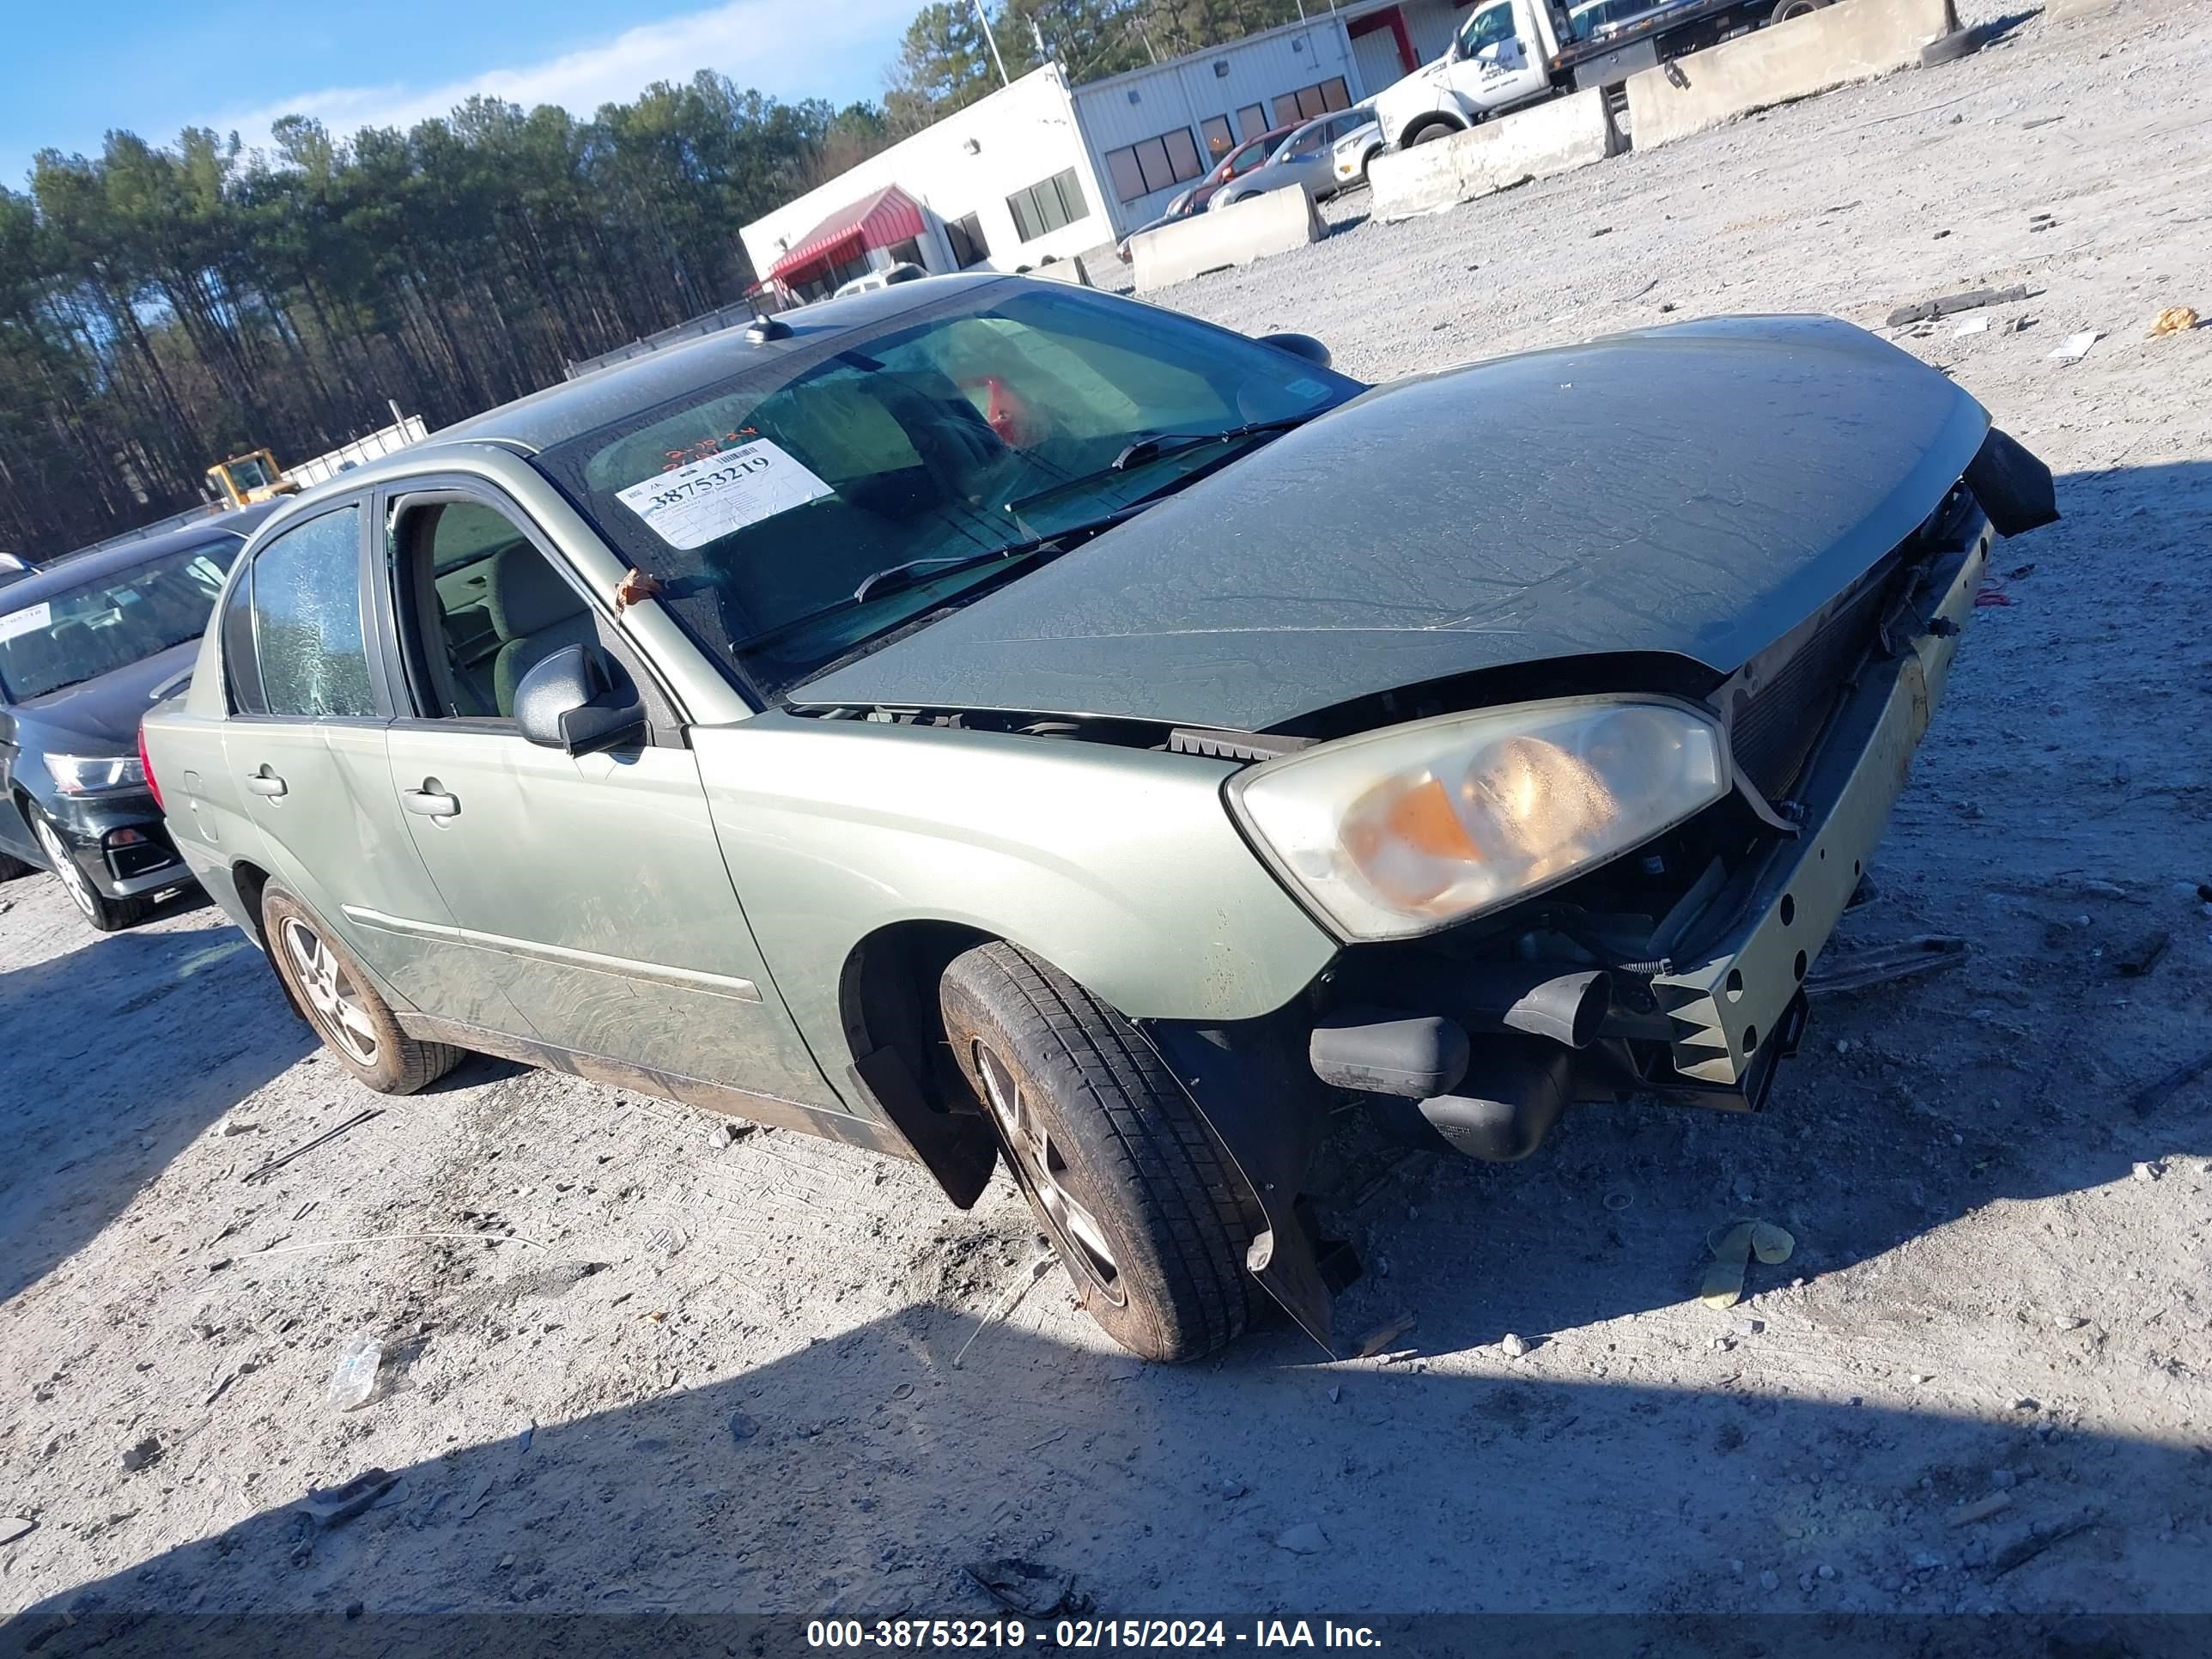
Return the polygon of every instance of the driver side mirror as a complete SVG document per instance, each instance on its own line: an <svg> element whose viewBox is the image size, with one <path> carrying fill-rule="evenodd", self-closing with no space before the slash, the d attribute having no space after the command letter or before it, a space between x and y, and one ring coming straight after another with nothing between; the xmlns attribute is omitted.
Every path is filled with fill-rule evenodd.
<svg viewBox="0 0 2212 1659"><path fill-rule="evenodd" d="M536 745L562 749L573 757L599 751L639 739L647 732L646 712L634 689L617 681L604 653L577 643L561 648L541 660L525 675L515 690L514 716L521 736Z"/></svg>
<svg viewBox="0 0 2212 1659"><path fill-rule="evenodd" d="M1304 333L1279 331L1257 337L1259 343L1273 346L1323 368L1331 368L1333 359L1328 348L1318 338Z"/></svg>

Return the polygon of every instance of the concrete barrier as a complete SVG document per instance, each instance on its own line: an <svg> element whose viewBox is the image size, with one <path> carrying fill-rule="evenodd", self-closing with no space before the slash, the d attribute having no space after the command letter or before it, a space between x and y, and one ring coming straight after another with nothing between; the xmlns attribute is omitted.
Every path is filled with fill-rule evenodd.
<svg viewBox="0 0 2212 1659"><path fill-rule="evenodd" d="M1370 167L1371 216L1389 222L1434 210L1538 178L1570 171L1607 159L1618 144L1601 90L1594 89L1554 100L1431 142L1376 157Z"/></svg>
<svg viewBox="0 0 2212 1659"><path fill-rule="evenodd" d="M1063 256L1030 267L1026 273L1040 279L1085 287L1095 287L1084 255Z"/></svg>
<svg viewBox="0 0 2212 1659"><path fill-rule="evenodd" d="M1212 209L1187 219L1135 235L1130 246L1135 289L1140 293L1188 279L1206 271L1237 265L1321 240L1320 217L1303 190L1285 187L1231 206Z"/></svg>
<svg viewBox="0 0 2212 1659"><path fill-rule="evenodd" d="M1840 0L1834 5L1639 72L1626 82L1631 135L1636 148L1645 149L1675 140L1748 112L1917 64L1923 46L1954 30L1951 0Z"/></svg>

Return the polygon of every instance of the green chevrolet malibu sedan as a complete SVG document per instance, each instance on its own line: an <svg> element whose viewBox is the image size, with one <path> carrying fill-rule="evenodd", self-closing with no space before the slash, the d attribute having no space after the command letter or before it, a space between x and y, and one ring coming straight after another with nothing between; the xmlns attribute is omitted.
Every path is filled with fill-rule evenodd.
<svg viewBox="0 0 2212 1659"><path fill-rule="evenodd" d="M1492 1160L1526 1156L1571 1106L1634 1097L1754 1110L1805 1023L1802 981L1856 888L1936 701L1993 540L2054 518L2051 474L1942 375L1857 330L1820 318L1717 319L1510 357L1374 388L1343 376L1305 336L1248 338L1165 310L1061 285L980 276L902 283L654 353L504 407L297 499L263 525L231 573L187 692L147 716L143 745L176 843L338 1060L370 1089L405 1094L479 1050L917 1160L965 1207L1005 1158L1098 1323L1139 1354L1189 1359L1236 1337L1266 1291L1325 1346L1348 1254L1327 1243L1304 1194L1316 1143L1348 1097L1385 1133Z"/></svg>

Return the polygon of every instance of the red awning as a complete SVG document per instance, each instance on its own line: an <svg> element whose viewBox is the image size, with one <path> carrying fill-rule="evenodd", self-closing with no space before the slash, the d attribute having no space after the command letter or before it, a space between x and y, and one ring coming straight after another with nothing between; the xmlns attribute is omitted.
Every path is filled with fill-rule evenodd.
<svg viewBox="0 0 2212 1659"><path fill-rule="evenodd" d="M817 266L832 266L861 250L887 247L923 235L924 224L920 207L900 187L891 185L828 218L775 261L769 274L773 280L787 281Z"/></svg>

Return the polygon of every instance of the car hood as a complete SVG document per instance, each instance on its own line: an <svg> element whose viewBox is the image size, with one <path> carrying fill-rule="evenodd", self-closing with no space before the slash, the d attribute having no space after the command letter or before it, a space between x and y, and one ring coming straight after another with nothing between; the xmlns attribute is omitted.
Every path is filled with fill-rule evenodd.
<svg viewBox="0 0 2212 1659"><path fill-rule="evenodd" d="M92 754L134 754L140 720L152 705L152 692L163 684L192 670L200 644L196 638L88 681L65 687L19 706L15 711L19 724L34 721L48 742L69 742Z"/></svg>
<svg viewBox="0 0 2212 1659"><path fill-rule="evenodd" d="M1496 360L1379 387L1351 400L1028 576L793 691L794 703L989 708L1114 716L1260 731L1353 698L1487 668L1611 653L1669 653L1728 675L1869 570L1935 509L1984 441L1988 416L1940 374L1852 325L1817 318L1744 318L1685 324Z"/></svg>

